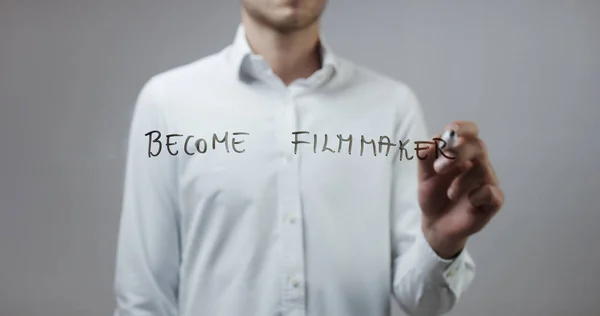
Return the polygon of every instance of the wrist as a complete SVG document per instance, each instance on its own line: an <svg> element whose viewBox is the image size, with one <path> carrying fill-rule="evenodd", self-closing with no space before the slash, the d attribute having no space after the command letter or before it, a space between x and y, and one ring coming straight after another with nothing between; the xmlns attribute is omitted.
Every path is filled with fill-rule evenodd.
<svg viewBox="0 0 600 316"><path fill-rule="evenodd" d="M448 260L453 259L459 255L465 247L467 242L467 238L454 238L442 235L436 232L432 229L423 228L423 231L425 238L433 250L440 258Z"/></svg>

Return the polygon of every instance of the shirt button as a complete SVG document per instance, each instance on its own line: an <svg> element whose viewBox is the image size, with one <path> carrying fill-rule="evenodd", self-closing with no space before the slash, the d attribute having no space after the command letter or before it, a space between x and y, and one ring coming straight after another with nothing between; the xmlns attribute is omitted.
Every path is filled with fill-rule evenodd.
<svg viewBox="0 0 600 316"><path fill-rule="evenodd" d="M291 283L294 288L298 288L300 286L300 282L298 280L294 279L292 279Z"/></svg>
<svg viewBox="0 0 600 316"><path fill-rule="evenodd" d="M289 221L291 224L295 224L297 220L295 216L290 216Z"/></svg>

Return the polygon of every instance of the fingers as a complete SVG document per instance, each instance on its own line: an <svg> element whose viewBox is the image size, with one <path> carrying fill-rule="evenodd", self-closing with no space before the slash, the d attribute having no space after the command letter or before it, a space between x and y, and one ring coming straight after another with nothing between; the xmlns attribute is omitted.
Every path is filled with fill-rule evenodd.
<svg viewBox="0 0 600 316"><path fill-rule="evenodd" d="M419 161L419 177L422 181L437 175L444 174L458 170L465 171L470 168L470 156L479 154L478 148L472 148L476 145L471 144L460 138L453 150L446 148L446 144L442 141L440 132L433 139L433 141L423 141L416 143L417 156ZM466 124L465 127L455 127L467 136L477 133L477 127L472 124ZM455 162L457 153L461 159ZM461 134L457 133L458 138Z"/></svg>
<svg viewBox="0 0 600 316"><path fill-rule="evenodd" d="M458 137L477 138L479 134L479 129L475 122L469 121L456 121L451 123L446 126L446 130L454 130L457 134Z"/></svg>
<svg viewBox="0 0 600 316"><path fill-rule="evenodd" d="M452 200L456 200L465 194L483 185L486 177L486 170L485 166L480 164L476 164L471 167L468 171L457 176L452 182L449 187L447 192L448 198Z"/></svg>
<svg viewBox="0 0 600 316"><path fill-rule="evenodd" d="M435 176L454 177L471 169L472 166L478 164L484 167L485 173L481 173L481 170L477 170L477 176L484 179L483 183L497 184L497 178L493 169L489 163L486 145L478 136L479 132L479 128L474 122L468 121L456 121L446 126L446 130L454 130L456 134L456 140L453 148L444 148L445 144L440 138L441 133L434 137L435 143L419 144L421 149L418 153L420 162L419 170L420 180L423 181ZM442 182L450 183L451 180ZM474 175L469 176L471 179Z"/></svg>
<svg viewBox="0 0 600 316"><path fill-rule="evenodd" d="M456 145L451 149L443 151L444 155L442 155L434 162L434 169L436 173L442 175L448 172L455 165L465 164L465 162L470 161L485 162L487 159L487 155L485 145L482 140L475 138L469 138L459 137L456 142Z"/></svg>
<svg viewBox="0 0 600 316"><path fill-rule="evenodd" d="M496 173L494 169L492 164L488 161L486 165L487 167L487 175L489 178L489 183L497 186L499 183L499 181Z"/></svg>
<svg viewBox="0 0 600 316"><path fill-rule="evenodd" d="M473 191L469 193L468 198L469 202L473 208L478 209L484 210L488 212L495 212L499 210L502 206L504 202L504 194L500 188L494 185L486 184Z"/></svg>

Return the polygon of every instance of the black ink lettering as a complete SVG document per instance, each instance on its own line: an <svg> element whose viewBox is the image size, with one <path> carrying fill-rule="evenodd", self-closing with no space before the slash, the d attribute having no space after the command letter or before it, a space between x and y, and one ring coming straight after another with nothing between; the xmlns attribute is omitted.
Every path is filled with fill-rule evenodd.
<svg viewBox="0 0 600 316"><path fill-rule="evenodd" d="M419 145L424 144L434 144L434 142L424 141L415 141L415 150L417 154L418 159L423 160L427 159L427 155L424 156L426 157L422 157L419 155L419 151L422 150L426 150L430 148L428 146L424 147L424 148Z"/></svg>
<svg viewBox="0 0 600 316"><path fill-rule="evenodd" d="M202 138L200 138L195 142L195 146L198 152L202 154L206 153L207 149L208 149L208 145L206 140ZM203 144L203 149L201 149L201 145Z"/></svg>
<svg viewBox="0 0 600 316"><path fill-rule="evenodd" d="M377 155L376 150L376 145L374 140L372 138L370 141L366 141L364 135L361 135L361 149L360 153L361 157L363 155L364 145L367 144L372 144L373 152L374 156L376 156Z"/></svg>
<svg viewBox="0 0 600 316"><path fill-rule="evenodd" d="M298 135L301 134L309 134L309 132L307 131L297 131L292 133L294 136L294 141L290 142L293 144L294 144L294 154L298 154L297 153L298 144L304 143L305 144L309 144L309 142L305 141L299 141L298 139Z"/></svg>
<svg viewBox="0 0 600 316"><path fill-rule="evenodd" d="M342 138L342 135L340 134L337 135L339 141L338 144L338 153L340 153L342 148L342 143L345 141L349 142L348 143L348 154L351 155L352 141L352 137L351 133L347 139Z"/></svg>
<svg viewBox="0 0 600 316"><path fill-rule="evenodd" d="M382 148L384 145L387 146L386 152L385 156L388 156L390 151L390 147L395 146L396 146L396 144L391 142L390 138L386 136L380 136L379 145L379 153L383 152L382 151ZM383 140L385 139L386 141L384 142Z"/></svg>
<svg viewBox="0 0 600 316"><path fill-rule="evenodd" d="M244 142L244 140L238 141L236 141L235 137L233 137L232 140L232 146L233 150L237 153L241 153L245 152L245 149L243 149L240 151L237 150L235 146ZM240 135L249 135L249 133L241 132L234 132L233 135L235 136Z"/></svg>
<svg viewBox="0 0 600 316"><path fill-rule="evenodd" d="M436 149L435 156L436 160L439 156L438 153L445 157L449 159L456 159L456 157L448 156L443 152L443 149L446 147L447 143L441 138L434 138L433 140L435 141ZM442 143L441 147L437 145L440 143Z"/></svg>
<svg viewBox="0 0 600 316"><path fill-rule="evenodd" d="M313 134L313 141L314 139L313 146L313 153L316 153L317 143L317 134Z"/></svg>
<svg viewBox="0 0 600 316"><path fill-rule="evenodd" d="M196 154L193 152L188 152L188 150L187 149L189 140L193 138L193 136L191 135L187 137L184 143L184 151L187 155L191 155L189 156Z"/></svg>
<svg viewBox="0 0 600 316"><path fill-rule="evenodd" d="M161 151L162 147L162 143L160 142L161 132L156 130L144 134L146 135L144 136L149 136L148 153L148 157L154 157L159 155ZM152 153L151 147L153 142L155 142L159 144L158 151L156 154ZM156 133L159 135L153 140L151 135L155 133Z"/></svg>
<svg viewBox="0 0 600 316"><path fill-rule="evenodd" d="M405 142L399 141L399 160L402 161L403 159L403 154L405 151L407 160L411 160L415 157L413 156L408 157L408 151L405 147L410 141L408 138Z"/></svg>
<svg viewBox="0 0 600 316"><path fill-rule="evenodd" d="M325 141L323 145L322 152L325 152L327 150L333 153L335 153L333 149L327 148L328 136L329 135L325 134Z"/></svg>
<svg viewBox="0 0 600 316"><path fill-rule="evenodd" d="M167 150L172 156L176 156L178 154L178 150L177 150L173 153L171 150L171 146L177 144L177 142L170 142L170 138L173 137L184 136L180 134L170 134L166 136L167 142L166 144Z"/></svg>
<svg viewBox="0 0 600 316"><path fill-rule="evenodd" d="M212 148L215 149L216 149L216 144L217 142L225 144L226 152L229 153L228 141L228 132L225 132L225 134L222 140L219 140L217 135L215 132L213 135L212 144Z"/></svg>

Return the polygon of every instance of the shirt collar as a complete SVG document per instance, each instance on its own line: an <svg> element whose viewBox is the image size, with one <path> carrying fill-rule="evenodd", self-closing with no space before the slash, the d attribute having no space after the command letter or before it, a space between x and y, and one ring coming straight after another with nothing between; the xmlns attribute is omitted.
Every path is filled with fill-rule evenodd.
<svg viewBox="0 0 600 316"><path fill-rule="evenodd" d="M237 74L241 76L247 71L247 61L251 58L260 58L259 56L255 55L250 47L246 37L244 26L240 24L237 29L234 41L230 48L230 55L231 61ZM320 48L322 56L322 69L327 69L335 72L339 67L339 63L338 59L332 51L329 45L326 43L322 34L320 34L319 39Z"/></svg>

